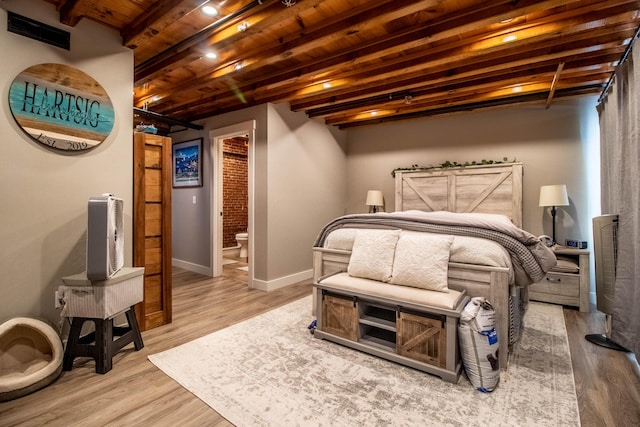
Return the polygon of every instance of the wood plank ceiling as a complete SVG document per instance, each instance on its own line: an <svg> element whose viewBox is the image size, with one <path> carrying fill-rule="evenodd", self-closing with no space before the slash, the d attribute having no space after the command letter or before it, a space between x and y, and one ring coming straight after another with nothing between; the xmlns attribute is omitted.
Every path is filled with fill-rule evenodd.
<svg viewBox="0 0 640 427"><path fill-rule="evenodd" d="M640 25L640 1L550 0L244 0L44 0L56 6L63 24L74 26L82 19L94 20L120 30L124 44L135 51L135 107L188 122L267 102L288 102L293 109L342 128L408 118L531 101L548 107L555 98L601 93ZM212 18L200 12L203 4L216 7L220 14Z"/></svg>

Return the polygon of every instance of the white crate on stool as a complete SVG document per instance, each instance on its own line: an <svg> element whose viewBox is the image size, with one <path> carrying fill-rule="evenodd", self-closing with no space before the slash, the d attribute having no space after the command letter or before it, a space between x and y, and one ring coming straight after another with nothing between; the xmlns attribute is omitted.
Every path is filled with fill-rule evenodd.
<svg viewBox="0 0 640 427"><path fill-rule="evenodd" d="M71 318L71 328L63 362L63 370L71 370L75 357L93 357L96 362L96 372L103 374L112 369L112 356L129 343L133 342L137 351L144 347L135 315L134 305L142 301L144 294L144 268L124 267L109 279L96 281L87 279L86 272L62 278L64 284L58 288L58 295L63 304L61 316ZM115 327L113 318L120 313L125 313L129 327ZM85 321L93 321L96 331L81 337L82 327Z"/></svg>

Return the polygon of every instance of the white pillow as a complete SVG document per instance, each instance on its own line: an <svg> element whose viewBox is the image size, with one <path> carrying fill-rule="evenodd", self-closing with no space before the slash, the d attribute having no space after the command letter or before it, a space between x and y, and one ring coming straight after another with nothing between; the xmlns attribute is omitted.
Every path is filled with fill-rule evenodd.
<svg viewBox="0 0 640 427"><path fill-rule="evenodd" d="M357 234L362 229L350 228L339 228L329 233L325 240L324 245L325 248L333 249L346 250L352 250L354 240Z"/></svg>
<svg viewBox="0 0 640 427"><path fill-rule="evenodd" d="M389 282L391 278L394 255L398 238L400 234L400 230L387 230L363 229L358 231L353 244L352 251L347 271L349 275L364 278L385 282Z"/></svg>
<svg viewBox="0 0 640 427"><path fill-rule="evenodd" d="M397 243L393 265L391 283L437 291L448 292L447 282L448 266L450 254L450 247L453 240L452 236L419 232L403 231Z"/></svg>

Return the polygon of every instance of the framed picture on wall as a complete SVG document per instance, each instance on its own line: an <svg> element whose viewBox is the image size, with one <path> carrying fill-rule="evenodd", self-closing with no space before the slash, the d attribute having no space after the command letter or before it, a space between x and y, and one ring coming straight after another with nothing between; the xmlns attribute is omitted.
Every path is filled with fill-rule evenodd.
<svg viewBox="0 0 640 427"><path fill-rule="evenodd" d="M192 140L173 144L173 188L199 187L202 186L202 146L203 138L198 138Z"/></svg>

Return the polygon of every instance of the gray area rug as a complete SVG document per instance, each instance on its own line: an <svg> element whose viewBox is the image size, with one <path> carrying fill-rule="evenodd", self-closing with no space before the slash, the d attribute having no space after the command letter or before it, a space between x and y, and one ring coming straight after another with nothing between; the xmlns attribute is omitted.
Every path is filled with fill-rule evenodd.
<svg viewBox="0 0 640 427"><path fill-rule="evenodd" d="M444 382L440 378L313 337L306 329L311 320L311 296L164 352L149 356L150 361L236 426L562 426L580 426L579 417L568 343L561 306L531 302L524 319L524 330L510 363L508 373L503 375L496 390L487 394L476 391L463 373L457 385Z"/></svg>

